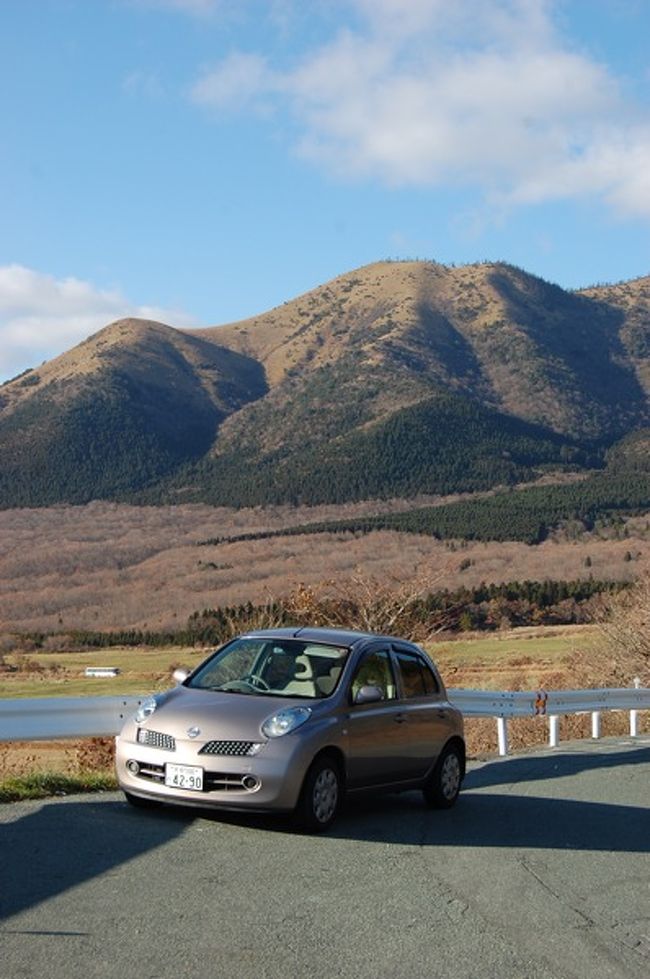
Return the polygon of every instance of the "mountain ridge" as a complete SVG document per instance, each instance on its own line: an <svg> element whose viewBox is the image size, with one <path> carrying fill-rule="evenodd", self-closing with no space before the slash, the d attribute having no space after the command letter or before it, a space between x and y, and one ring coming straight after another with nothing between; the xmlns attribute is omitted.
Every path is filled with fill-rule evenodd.
<svg viewBox="0 0 650 979"><path fill-rule="evenodd" d="M604 449L650 425L650 278L570 292L502 262L449 268L432 262L379 262L348 272L263 314L222 326L180 330L154 321L119 319L63 355L0 386L0 506L131 498L149 502L201 501L230 504L361 499L364 492L380 496L475 489L532 478L547 467L594 466Z"/></svg>

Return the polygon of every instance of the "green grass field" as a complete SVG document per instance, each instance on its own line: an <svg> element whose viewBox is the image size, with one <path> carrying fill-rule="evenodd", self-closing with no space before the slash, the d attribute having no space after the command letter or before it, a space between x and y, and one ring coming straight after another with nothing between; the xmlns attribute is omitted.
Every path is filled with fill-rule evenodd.
<svg viewBox="0 0 650 979"><path fill-rule="evenodd" d="M555 688L598 685L603 682L603 672L606 668L600 635L597 628L589 626L576 627L526 628L486 636L429 644L428 650L436 662L448 686L485 689L535 689L541 686ZM591 663L593 680L588 677Z"/></svg>
<svg viewBox="0 0 650 979"><path fill-rule="evenodd" d="M471 663L478 659L497 662L511 659L520 655L525 655L533 658L556 659L563 657L578 645L583 648L593 647L598 641L597 633L591 626L583 627L567 627L540 629L524 628L478 638L458 639L429 644L427 649L435 658L451 658Z"/></svg>
<svg viewBox="0 0 650 979"><path fill-rule="evenodd" d="M5 663L18 667L17 672L0 673L0 699L17 697L92 696L144 693L173 685L171 675L176 666L194 666L204 658L207 651L174 647L160 649L115 647L111 649L87 652L46 652L38 651L28 654L5 654ZM116 678L89 678L84 675L86 667L115 666L121 672Z"/></svg>

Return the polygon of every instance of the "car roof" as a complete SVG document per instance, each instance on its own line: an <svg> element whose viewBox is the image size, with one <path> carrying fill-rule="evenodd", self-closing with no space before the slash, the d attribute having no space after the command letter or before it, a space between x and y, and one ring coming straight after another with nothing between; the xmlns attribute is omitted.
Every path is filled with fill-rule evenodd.
<svg viewBox="0 0 650 979"><path fill-rule="evenodd" d="M346 646L352 646L363 641L382 639L392 642L400 643L415 648L414 644L402 638L374 633L350 630L314 627L291 627L275 629L250 631L245 635L263 638L293 638L315 643L321 642L327 644Z"/></svg>

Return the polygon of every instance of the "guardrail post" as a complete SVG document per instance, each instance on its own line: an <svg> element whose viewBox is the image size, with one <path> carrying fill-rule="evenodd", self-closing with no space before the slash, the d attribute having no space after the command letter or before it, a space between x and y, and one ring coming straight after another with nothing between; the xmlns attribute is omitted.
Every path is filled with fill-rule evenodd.
<svg viewBox="0 0 650 979"><path fill-rule="evenodd" d="M507 720L502 715L496 718L497 722L498 744L498 751L500 756L506 756L508 752Z"/></svg>
<svg viewBox="0 0 650 979"><path fill-rule="evenodd" d="M599 739L601 735L601 716L600 711L593 711L591 715L591 723L592 739Z"/></svg>
<svg viewBox="0 0 650 979"><path fill-rule="evenodd" d="M638 712L635 708L630 711L630 736L634 737L638 736ZM640 689L641 682L639 677L635 677L633 682L636 689Z"/></svg>
<svg viewBox="0 0 650 979"><path fill-rule="evenodd" d="M559 743L559 715L549 715L549 743L550 747L558 747Z"/></svg>

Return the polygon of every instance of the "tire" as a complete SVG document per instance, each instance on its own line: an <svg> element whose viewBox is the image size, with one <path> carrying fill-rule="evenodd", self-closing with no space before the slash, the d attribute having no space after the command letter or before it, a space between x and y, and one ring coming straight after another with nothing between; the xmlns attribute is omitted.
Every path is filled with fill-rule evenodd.
<svg viewBox="0 0 650 979"><path fill-rule="evenodd" d="M159 807L163 804L156 800L140 797L132 794L124 790L125 801L130 805L136 808L145 809L154 809Z"/></svg>
<svg viewBox="0 0 650 979"><path fill-rule="evenodd" d="M332 756L325 755L316 759L306 775L295 814L298 825L311 832L323 832L332 825L340 809L343 793L343 782L339 766Z"/></svg>
<svg viewBox="0 0 650 979"><path fill-rule="evenodd" d="M463 774L463 762L461 751L458 746L451 744L444 748L423 790L423 794L427 805L432 808L443 809L450 809L455 803L459 795Z"/></svg>

